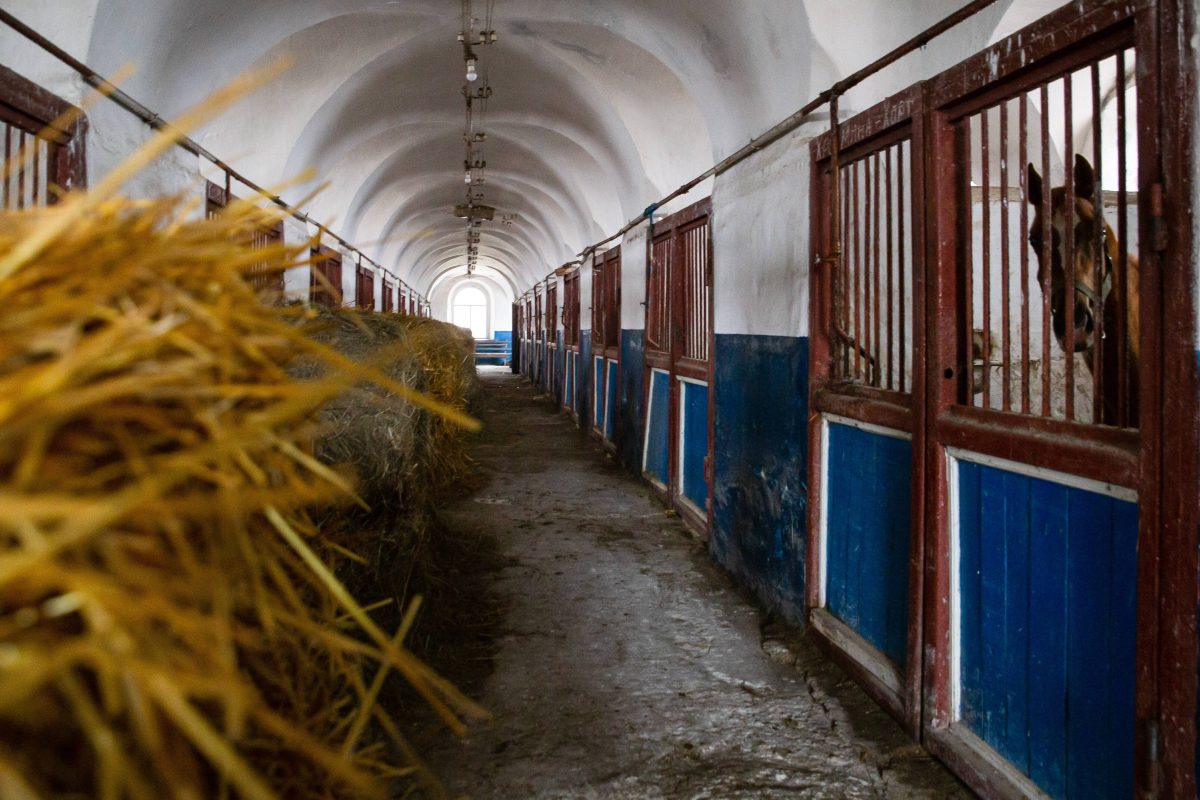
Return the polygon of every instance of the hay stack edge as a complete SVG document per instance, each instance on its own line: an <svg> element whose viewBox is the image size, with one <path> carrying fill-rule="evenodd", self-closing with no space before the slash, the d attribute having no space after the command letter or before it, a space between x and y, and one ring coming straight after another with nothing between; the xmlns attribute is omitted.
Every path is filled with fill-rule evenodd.
<svg viewBox="0 0 1200 800"><path fill-rule="evenodd" d="M370 507L419 522L430 495L467 471L464 436L476 424L464 413L475 381L469 339L451 326L394 315L368 315L272 304L246 281L251 270L284 269L308 259L308 246L249 248L249 232L276 222L281 212L242 202L207 220L182 200L131 201L112 196L91 199L83 212L71 194L49 208L0 214L0 550L0 798L369 798L439 790L402 736L404 709L377 702L388 676L396 673L456 732L487 715L404 646L420 601L379 592L382 582L361 576L398 566L355 525Z"/></svg>

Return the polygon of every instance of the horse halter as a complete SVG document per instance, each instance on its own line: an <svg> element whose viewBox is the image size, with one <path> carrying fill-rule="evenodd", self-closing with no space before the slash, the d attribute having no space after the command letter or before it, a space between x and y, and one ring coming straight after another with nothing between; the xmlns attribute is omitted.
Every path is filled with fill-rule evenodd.
<svg viewBox="0 0 1200 800"><path fill-rule="evenodd" d="M1106 227L1102 231L1101 244L1106 268L1104 278L1101 283L1099 299L1095 291L1084 283L1079 278L1075 278L1075 291L1085 297L1091 302L1098 313L1103 313L1103 306L1112 290L1114 266L1107 246L1108 236L1108 231Z"/></svg>

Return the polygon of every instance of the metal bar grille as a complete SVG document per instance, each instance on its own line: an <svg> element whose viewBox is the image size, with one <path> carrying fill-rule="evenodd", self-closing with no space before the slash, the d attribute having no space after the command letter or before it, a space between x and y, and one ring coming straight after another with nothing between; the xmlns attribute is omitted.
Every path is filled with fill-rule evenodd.
<svg viewBox="0 0 1200 800"><path fill-rule="evenodd" d="M314 261L311 268L310 285L310 297L313 304L331 308L340 306L342 302L341 294L342 278L342 259L329 249L322 248L311 251Z"/></svg>
<svg viewBox="0 0 1200 800"><path fill-rule="evenodd" d="M264 261L251 265L246 276L247 281L258 291L272 291L282 294L284 286L284 275L277 262ZM274 246L282 242L283 235L282 220L271 227L257 230L251 234L251 248L256 249Z"/></svg>
<svg viewBox="0 0 1200 800"><path fill-rule="evenodd" d="M710 315L709 226L707 219L680 232L680 251L678 284L681 298L680 317L681 338L678 354L684 358L700 361L707 361L709 357L709 332L711 325Z"/></svg>
<svg viewBox="0 0 1200 800"><path fill-rule="evenodd" d="M838 196L840 201L841 269L834 287L834 328L831 345L832 378L836 381L855 383L879 389L908 393L912 388L913 342L913 244L910 237L915 233L906 176L912 174L911 142L905 138L843 163L838 167Z"/></svg>
<svg viewBox="0 0 1200 800"><path fill-rule="evenodd" d="M578 347L579 343L580 300L579 289L579 274L575 273L564 278L564 304L563 308L564 340L565 344L570 347Z"/></svg>
<svg viewBox="0 0 1200 800"><path fill-rule="evenodd" d="M359 266L356 272L356 307L361 310L374 310L375 306L374 297L374 274L367 268Z"/></svg>
<svg viewBox="0 0 1200 800"><path fill-rule="evenodd" d="M646 345L648 349L660 352L668 352L670 348L669 326L670 322L670 280L672 260L672 234L666 234L655 241L652 245L647 300Z"/></svg>
<svg viewBox="0 0 1200 800"><path fill-rule="evenodd" d="M968 406L1087 423L1136 428L1137 327L1138 323L1136 237L1137 196L1128 186L1136 183L1136 85L1129 65L1134 56L1130 49L1105 54L971 114L959 123L967 145L959 179L966 195L963 212L962 290L966 306L960 342L972 363L972 380L962 403Z"/></svg>
<svg viewBox="0 0 1200 800"><path fill-rule="evenodd" d="M54 187L62 185L63 180L53 174L53 167L58 161L59 144L48 140L0 118L0 144L3 148L3 185L0 189L0 208L7 210L18 210L46 205L54 200Z"/></svg>
<svg viewBox="0 0 1200 800"><path fill-rule="evenodd" d="M601 306L603 310L603 337L601 341L605 347L618 347L621 328L620 312L621 250L617 247L606 252L603 270L603 289Z"/></svg>

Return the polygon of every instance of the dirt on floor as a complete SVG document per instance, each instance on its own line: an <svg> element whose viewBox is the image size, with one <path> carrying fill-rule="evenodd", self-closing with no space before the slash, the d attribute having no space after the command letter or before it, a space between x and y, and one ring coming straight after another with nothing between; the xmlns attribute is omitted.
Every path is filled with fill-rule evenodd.
<svg viewBox="0 0 1200 800"><path fill-rule="evenodd" d="M634 478L628 475L520 377L494 371L486 374L482 413L486 428L472 446L486 485L440 511L439 563L448 585L466 586L454 612L431 634L429 656L496 716L462 740L428 729L415 742L454 796L482 798L954 798L971 796L942 766L904 736L895 723L800 634L772 621L742 595L709 559L705 547Z"/></svg>

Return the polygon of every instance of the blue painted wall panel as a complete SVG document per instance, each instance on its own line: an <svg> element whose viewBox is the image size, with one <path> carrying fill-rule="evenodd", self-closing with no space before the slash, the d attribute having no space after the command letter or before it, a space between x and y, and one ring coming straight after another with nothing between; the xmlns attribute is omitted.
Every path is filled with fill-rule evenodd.
<svg viewBox="0 0 1200 800"><path fill-rule="evenodd" d="M826 596L828 609L903 670L905 666L908 623L908 554L911 524L911 442L831 422L828 441L829 475L827 521L827 577Z"/></svg>
<svg viewBox="0 0 1200 800"><path fill-rule="evenodd" d="M552 393L555 400L559 405L563 405L563 398L565 378L565 351L562 332L558 331L555 335L557 346L553 353L552 376Z"/></svg>
<svg viewBox="0 0 1200 800"><path fill-rule="evenodd" d="M975 733L1055 798L1127 798L1133 794L1134 677L1136 613L1137 505L1097 493L961 461L957 466L959 511L962 719Z"/></svg>
<svg viewBox="0 0 1200 800"><path fill-rule="evenodd" d="M592 358L593 364L592 370L594 399L593 410L593 426L598 429L602 429L604 422L604 415L607 405L605 401L607 385L604 376L606 360L602 357Z"/></svg>
<svg viewBox="0 0 1200 800"><path fill-rule="evenodd" d="M591 360L591 330L581 331L580 342L580 353L577 359L576 394L576 412L580 427L585 431L588 427L593 399L591 389L591 372L590 368Z"/></svg>
<svg viewBox="0 0 1200 800"><path fill-rule="evenodd" d="M666 485L669 478L669 455L670 439L669 422L670 400L670 377L667 373L655 370L651 374L651 383L647 414L645 473L657 479L661 484Z"/></svg>
<svg viewBox="0 0 1200 800"><path fill-rule="evenodd" d="M715 423L713 521L710 543L713 558L768 606L795 624L804 624L804 574L807 486L808 338L718 334L715 338L714 418Z"/></svg>
<svg viewBox="0 0 1200 800"><path fill-rule="evenodd" d="M644 415L644 329L621 329L620 402L616 405L620 420L616 438L620 459L627 470L640 475L642 464L642 439Z"/></svg>
<svg viewBox="0 0 1200 800"><path fill-rule="evenodd" d="M682 475L684 496L701 511L707 511L708 487L704 472L705 461L709 450L708 421L708 386L682 381L681 385L684 414Z"/></svg>
<svg viewBox="0 0 1200 800"><path fill-rule="evenodd" d="M620 366L617 362L608 361L605 368L607 372L606 393L606 407L611 408L618 395L618 385ZM616 429L618 414L615 409L608 414L604 427L604 437L611 442L616 442Z"/></svg>
<svg viewBox="0 0 1200 800"><path fill-rule="evenodd" d="M564 371L565 369L564 391L563 406L574 410L575 391L575 376L576 354L571 351L567 351L564 355L565 362Z"/></svg>

